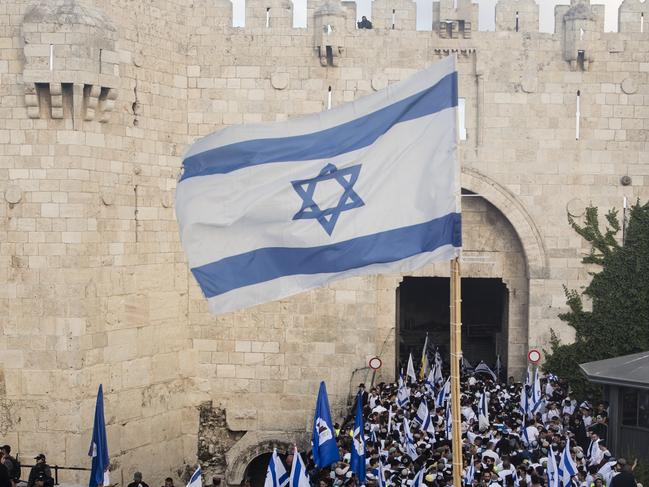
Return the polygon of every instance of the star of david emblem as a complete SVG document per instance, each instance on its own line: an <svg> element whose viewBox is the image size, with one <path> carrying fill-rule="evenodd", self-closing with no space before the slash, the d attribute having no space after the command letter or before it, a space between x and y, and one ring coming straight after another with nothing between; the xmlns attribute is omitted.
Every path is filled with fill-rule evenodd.
<svg viewBox="0 0 649 487"><path fill-rule="evenodd" d="M341 213L361 206L365 204L358 194L354 191L353 187L357 180L361 169L361 164L339 170L335 165L328 163L315 178L292 181L293 188L302 199L302 208L294 215L293 220L306 219L316 219L327 233L331 235ZM321 209L314 199L317 184L332 180L337 182L342 187L342 192L335 207Z"/></svg>

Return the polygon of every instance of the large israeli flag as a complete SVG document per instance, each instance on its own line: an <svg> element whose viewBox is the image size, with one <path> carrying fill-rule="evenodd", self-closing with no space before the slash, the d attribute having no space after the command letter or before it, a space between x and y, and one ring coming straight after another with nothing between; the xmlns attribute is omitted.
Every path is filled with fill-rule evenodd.
<svg viewBox="0 0 649 487"><path fill-rule="evenodd" d="M454 58L450 57L404 81L335 109L283 122L229 127L197 141L187 151L176 193L176 211L182 242L190 267L214 313L223 313L285 297L350 276L410 271L431 262L452 259L461 245L458 168L455 155L456 135L457 77Z"/></svg>

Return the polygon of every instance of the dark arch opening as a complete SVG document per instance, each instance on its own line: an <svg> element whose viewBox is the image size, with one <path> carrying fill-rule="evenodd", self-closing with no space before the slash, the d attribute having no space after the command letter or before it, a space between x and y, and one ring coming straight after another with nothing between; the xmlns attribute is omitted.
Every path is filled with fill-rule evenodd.
<svg viewBox="0 0 649 487"><path fill-rule="evenodd" d="M272 452L268 452L258 456L251 461L246 468L244 475L243 486L248 480L250 483L250 487L263 487L265 482L266 473Z"/></svg>
<svg viewBox="0 0 649 487"><path fill-rule="evenodd" d="M446 364L448 360L450 310L450 285L449 278L441 277L406 277L397 290L398 309L397 326L397 368L405 370L409 353L413 354L414 368L418 368L426 332L429 336L429 340L439 348ZM464 356L474 366L482 360L490 367L494 365L499 354L504 368L507 355L508 301L508 289L500 278L462 278L462 347Z"/></svg>

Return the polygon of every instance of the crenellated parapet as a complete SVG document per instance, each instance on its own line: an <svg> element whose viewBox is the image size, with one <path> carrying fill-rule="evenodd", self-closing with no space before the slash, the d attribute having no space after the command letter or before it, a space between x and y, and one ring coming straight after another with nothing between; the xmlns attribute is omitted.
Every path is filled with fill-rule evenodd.
<svg viewBox="0 0 649 487"><path fill-rule="evenodd" d="M646 1L642 2L639 0L624 0L619 8L618 23L618 31L622 33L641 33L646 35L649 30L649 2Z"/></svg>
<svg viewBox="0 0 649 487"><path fill-rule="evenodd" d="M372 20L374 29L403 30L410 30L414 31L416 29L417 15L417 4L412 0L374 0L372 4ZM428 5L432 9L432 3Z"/></svg>
<svg viewBox="0 0 649 487"><path fill-rule="evenodd" d="M25 86L25 99L29 118L45 117L55 119L70 118L74 121L92 121L107 122L114 107L117 91L119 71L118 58L115 48L117 33L113 24L102 11L85 6L74 0L42 0L27 11L22 24L25 61L23 75Z"/></svg>
<svg viewBox="0 0 649 487"><path fill-rule="evenodd" d="M293 3L289 0L248 0L245 4L245 11L246 25L252 28L257 28L288 29L293 27Z"/></svg>
<svg viewBox="0 0 649 487"><path fill-rule="evenodd" d="M499 0L495 8L495 23L497 31L532 32L537 32L539 29L539 6L535 0Z"/></svg>

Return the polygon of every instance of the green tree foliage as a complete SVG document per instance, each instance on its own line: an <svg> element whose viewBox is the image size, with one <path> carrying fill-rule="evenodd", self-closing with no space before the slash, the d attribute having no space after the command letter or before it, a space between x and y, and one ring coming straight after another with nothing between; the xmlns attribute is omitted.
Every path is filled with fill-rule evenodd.
<svg viewBox="0 0 649 487"><path fill-rule="evenodd" d="M558 316L576 330L576 338L573 344L561 344L553 332L550 351L544 366L545 370L568 379L576 394L583 396L596 395L598 389L589 384L579 371L577 364L649 350L649 203L642 205L638 203L631 208L623 246L616 239L621 227L616 209L610 210L606 216L607 227L601 231L597 207L587 208L583 226L569 216L569 221L573 229L592 245L590 253L583 259L583 263L600 265L602 270L593 274L592 281L581 294L575 290L565 289L569 311ZM592 311L584 311L582 296L588 297L592 303Z"/></svg>

